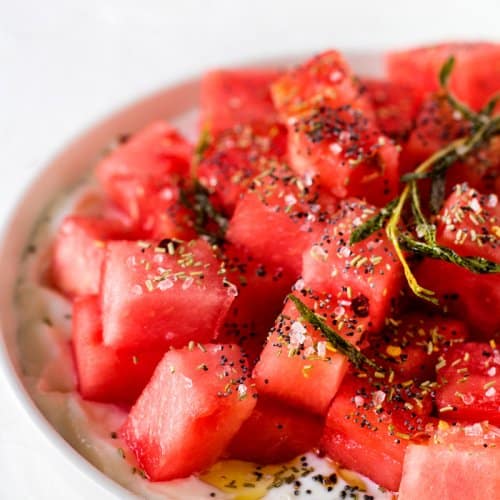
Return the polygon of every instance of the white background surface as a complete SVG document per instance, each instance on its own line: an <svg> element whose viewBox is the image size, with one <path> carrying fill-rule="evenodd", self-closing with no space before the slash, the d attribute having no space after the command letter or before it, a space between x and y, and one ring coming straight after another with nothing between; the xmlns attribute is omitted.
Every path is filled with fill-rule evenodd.
<svg viewBox="0 0 500 500"><path fill-rule="evenodd" d="M207 0L203 1L61 0L0 0L0 226L4 224L8 211L24 187L49 158L77 133L114 109L144 94L213 66L286 54L305 53L333 46L363 49L383 48L451 38L500 38L500 3L496 0L461 1L421 0L416 2L372 0L278 1ZM5 382L0 380L0 500L58 499L73 500L110 498L65 461L62 457L33 426Z"/></svg>

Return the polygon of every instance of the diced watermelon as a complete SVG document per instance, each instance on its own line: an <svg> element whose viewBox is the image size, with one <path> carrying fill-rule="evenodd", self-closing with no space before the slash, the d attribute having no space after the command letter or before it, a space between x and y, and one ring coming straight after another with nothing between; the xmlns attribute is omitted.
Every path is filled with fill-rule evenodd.
<svg viewBox="0 0 500 500"><path fill-rule="evenodd" d="M481 499L497 498L500 487L499 465L500 461L500 429L484 424L475 424L471 426L449 428L449 431L441 432L430 441L428 445L410 445L407 449L404 461L403 473L398 498L402 500L416 500L429 499L454 500L458 498Z"/></svg>
<svg viewBox="0 0 500 500"><path fill-rule="evenodd" d="M462 322L440 315L425 314L421 312L405 315L397 319L390 319L381 333L369 337L370 344L365 353L368 357L387 370L392 370L395 375L394 380L404 382L408 380L412 380L420 382L435 380L435 366L440 356L455 345L463 343L468 337L467 329Z"/></svg>
<svg viewBox="0 0 500 500"><path fill-rule="evenodd" d="M440 385L436 395L436 402L442 419L455 421L477 422L488 421L493 424L500 425L500 351L492 348L489 344L469 342L452 348L442 356L442 361L437 366L438 381Z"/></svg>
<svg viewBox="0 0 500 500"><path fill-rule="evenodd" d="M439 243L454 250L462 256L477 256L500 263L500 207L497 194L482 194L464 184L456 185L452 193L446 201L438 218L437 229L437 239Z"/></svg>
<svg viewBox="0 0 500 500"><path fill-rule="evenodd" d="M115 221L98 218L78 216L67 216L60 225L53 247L51 269L53 282L58 289L70 296L90 294L97 294L99 290L102 266L106 250L106 243L109 239L126 238L131 235L128 230Z"/></svg>
<svg viewBox="0 0 500 500"><path fill-rule="evenodd" d="M291 166L300 175L319 176L319 182L339 198L354 196L367 199L372 203L383 206L397 194L399 183L398 159L399 151L395 144L379 130L374 121L358 110L350 106L345 106L336 108L321 106L298 118L289 128L289 153Z"/></svg>
<svg viewBox="0 0 500 500"><path fill-rule="evenodd" d="M287 72L277 81L272 86L272 93L274 104L284 120L301 115L307 109L325 106L337 107L347 105L351 105L370 114L373 112L369 99L362 93L362 89L342 55L337 51L329 50L310 59L303 64Z"/></svg>
<svg viewBox="0 0 500 500"><path fill-rule="evenodd" d="M335 294L342 289L347 291L353 307L363 310L365 315L369 318L370 331L379 331L402 289L402 271L401 266L384 231L379 231L362 241L353 245L348 244L353 227L357 227L376 213L377 208L355 199L350 199L342 203L340 209L332 218L323 234L311 248L303 254L303 266L302 275L306 284L315 290L329 291Z"/></svg>
<svg viewBox="0 0 500 500"><path fill-rule="evenodd" d="M329 344L323 334L304 321L292 302L288 301L270 333L263 351L253 373L259 392L281 400L289 404L320 415L325 415L330 403L341 383L348 366L347 358L337 352L330 350ZM344 301L328 294L318 294L310 290L303 289L294 292L304 303L326 318L329 325L354 345L359 341L366 328L365 317L356 313L352 307L342 305Z"/></svg>
<svg viewBox="0 0 500 500"><path fill-rule="evenodd" d="M139 222L150 197L157 194L166 199L171 199L173 190L175 190L180 179L187 177L191 161L192 147L177 131L164 121L155 121L122 144L118 146L99 163L96 170L96 174L110 200L123 210L136 221Z"/></svg>
<svg viewBox="0 0 500 500"><path fill-rule="evenodd" d="M200 91L201 109L201 126L212 133L216 133L239 124L244 124L258 121L272 123L277 122L277 115L272 102L270 91L270 84L280 76L281 72L275 69L253 69L216 70L206 73L202 78Z"/></svg>
<svg viewBox="0 0 500 500"><path fill-rule="evenodd" d="M238 201L250 184L254 177L268 167L268 159L274 159L280 161L285 159L287 151L286 128L280 124L266 123L256 123L252 124L238 125L215 136L207 150L203 154L197 173L200 182L210 191L214 205L221 208L226 213L231 215Z"/></svg>
<svg viewBox="0 0 500 500"><path fill-rule="evenodd" d="M457 97L467 103L478 111L494 93L500 89L500 44L496 43L474 42L458 42L456 43L445 43L389 53L387 57L387 67L389 78L394 81L412 86L423 96L428 93L437 90L439 85L438 76L440 70L445 61L451 56L455 56L455 63L450 82L450 89Z"/></svg>
<svg viewBox="0 0 500 500"><path fill-rule="evenodd" d="M373 106L375 113L376 121L382 133L399 142L406 140L413 127L417 112L419 108L420 102L416 93L413 88L407 85L380 79L363 79L362 84Z"/></svg>
<svg viewBox="0 0 500 500"><path fill-rule="evenodd" d="M343 466L363 474L381 486L392 491L397 491L400 483L405 450L412 439L426 439L430 420L428 416L431 407L428 401L421 402L413 393L414 385L402 390L398 388L391 401L389 388L377 388L350 374L345 379L329 410L320 447L330 458L338 462ZM405 408L404 403L412 405L412 409ZM417 405L415 401L420 401L422 408Z"/></svg>
<svg viewBox="0 0 500 500"><path fill-rule="evenodd" d="M210 344L200 348L173 350L167 352L157 368L151 380L132 409L121 432L123 437L147 475L153 481L168 480L185 477L209 467L219 458L244 421L250 416L256 403L255 394L247 379L247 366L238 347L230 345L218 345Z"/></svg>
<svg viewBox="0 0 500 500"><path fill-rule="evenodd" d="M412 170L420 163L437 151L456 139L468 135L471 130L471 123L466 120L452 108L445 95L433 94L425 99L418 113L416 120L415 127L403 149L401 160L404 171L408 170Z"/></svg>
<svg viewBox="0 0 500 500"><path fill-rule="evenodd" d="M232 286L224 286L223 279L219 274L220 265L209 245L201 240L183 243L168 240L156 245L144 242L112 242L108 245L103 274L102 289L103 333L104 344L117 348L165 349L171 346L182 347L190 341L207 342L216 337L218 329L234 298L237 290Z"/></svg>
<svg viewBox="0 0 500 500"><path fill-rule="evenodd" d="M492 314L492 311L498 311L500 307L500 274L477 274L453 264L437 260L425 259L415 270L415 277L420 285L435 292L436 296L439 301L439 308L465 321L468 326L473 338L489 340L493 338L500 341L500 317L496 314Z"/></svg>
<svg viewBox="0 0 500 500"><path fill-rule="evenodd" d="M416 277L421 285L436 292L441 305L458 317L466 320L472 332L486 339L500 336L500 320L497 315L490 313L500 308L500 274L477 274L455 265L442 262L426 260L416 270ZM498 230L500 218L500 208L496 194L483 195L465 185L458 185L452 194L446 201L437 221L437 242L451 248L463 256L479 256L500 263L500 247L498 243Z"/></svg>
<svg viewBox="0 0 500 500"><path fill-rule="evenodd" d="M222 343L234 343L239 345L247 356L250 366L254 365L262 349L269 331L282 308L285 297L295 280L293 276L288 275L281 266L272 266L264 264L252 256L244 249L231 245L226 245L225 274L226 279L237 286L238 292L226 316L217 340Z"/></svg>
<svg viewBox="0 0 500 500"><path fill-rule="evenodd" d="M282 166L277 165L253 180L248 191L239 202L229 223L227 237L230 242L245 248L256 258L265 263L282 266L286 272L299 277L302 265L302 252L316 240L329 214L336 205L335 199L329 195L323 194L316 183L304 181L297 177L288 169Z"/></svg>
<svg viewBox="0 0 500 500"><path fill-rule="evenodd" d="M302 454L315 448L318 444L322 433L323 423L322 419L314 415L302 411L296 408L289 407L278 401L259 395L258 402L251 415L244 423L229 445L227 452L229 457L261 464L269 464L286 462Z"/></svg>
<svg viewBox="0 0 500 500"><path fill-rule="evenodd" d="M95 401L120 404L133 404L149 381L157 364L163 356L163 351L151 352L146 352L142 350L130 351L117 351L102 344L102 326L99 296L76 297L73 305L72 332L72 339L80 390L83 398Z"/></svg>

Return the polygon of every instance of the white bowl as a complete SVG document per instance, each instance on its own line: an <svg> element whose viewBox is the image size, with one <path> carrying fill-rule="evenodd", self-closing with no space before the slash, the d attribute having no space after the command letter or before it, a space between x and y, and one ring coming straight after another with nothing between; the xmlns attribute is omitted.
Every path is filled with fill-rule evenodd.
<svg viewBox="0 0 500 500"><path fill-rule="evenodd" d="M36 426L62 455L92 481L117 498L134 498L132 494L94 467L63 439L56 429L52 427L30 396L23 382L20 359L16 343L16 336L19 320L14 303L13 293L20 270L21 258L38 216L58 194L66 191L78 182L100 154L105 146L122 133L134 132L154 119L163 118L185 130L193 126L198 100L199 80L195 79L177 84L143 99L111 115L80 135L44 166L37 177L15 207L4 229L0 242L0 275L2 279L0 290L0 360L1 374L17 395L19 402ZM381 55L369 52L347 52L347 57L357 73L375 76L381 73ZM307 55L301 58L286 58L266 62L260 66L281 66L305 59Z"/></svg>

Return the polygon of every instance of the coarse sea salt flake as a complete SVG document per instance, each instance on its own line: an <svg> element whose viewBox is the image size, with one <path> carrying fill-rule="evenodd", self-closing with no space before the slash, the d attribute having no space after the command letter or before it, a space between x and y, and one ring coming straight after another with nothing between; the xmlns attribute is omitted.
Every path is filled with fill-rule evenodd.
<svg viewBox="0 0 500 500"><path fill-rule="evenodd" d="M497 206L498 202L498 196L495 194L490 194L488 197L487 202L487 206L493 208Z"/></svg>
<svg viewBox="0 0 500 500"><path fill-rule="evenodd" d="M319 341L316 348L317 350L318 356L322 357L323 359L326 355L326 342L322 341L320 343Z"/></svg>
<svg viewBox="0 0 500 500"><path fill-rule="evenodd" d="M294 285L294 290L299 291L303 290L305 286L305 283L303 279L301 278L299 279L298 279Z"/></svg>
<svg viewBox="0 0 500 500"><path fill-rule="evenodd" d="M339 144L335 142L331 144L330 144L329 148L332 153L336 155L340 154L342 151L342 146Z"/></svg>
<svg viewBox="0 0 500 500"><path fill-rule="evenodd" d="M158 287L161 291L164 291L173 287L174 284L173 281L167 278L159 282Z"/></svg>
<svg viewBox="0 0 500 500"><path fill-rule="evenodd" d="M357 394L354 398L354 402L356 406L356 407L360 407L364 405L364 398L362 396L358 395Z"/></svg>
<svg viewBox="0 0 500 500"><path fill-rule="evenodd" d="M489 398L491 398L495 397L496 393L496 389L493 387L489 387L485 392L485 396Z"/></svg>

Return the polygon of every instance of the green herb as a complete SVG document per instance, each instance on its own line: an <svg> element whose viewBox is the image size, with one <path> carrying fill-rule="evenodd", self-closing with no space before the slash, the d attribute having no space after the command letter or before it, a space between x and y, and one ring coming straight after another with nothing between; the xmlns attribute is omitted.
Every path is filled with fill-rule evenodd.
<svg viewBox="0 0 500 500"><path fill-rule="evenodd" d="M194 180L193 185L191 189L181 189L180 194L180 203L194 212L194 227L197 233L207 237L211 243L218 244L224 241L228 223L227 217L215 209L210 199L210 193L198 180ZM214 229L208 229L211 223Z"/></svg>
<svg viewBox="0 0 500 500"><path fill-rule="evenodd" d="M477 273L500 273L500 266L481 257L462 257L452 250L436 243L436 227L427 221L421 208L417 182L425 178L431 178L430 208L433 213L438 213L444 200L447 170L459 160L463 159L473 151L485 145L494 136L500 133L500 117L491 117L492 112L500 99L500 95L493 96L480 113L473 112L469 107L457 100L449 90L448 85L455 61L452 56L443 65L439 74L439 80L443 94L452 107L472 123L470 135L459 138L432 155L416 168L414 172L404 175L401 180L407 183L400 196L393 200L376 215L354 230L351 237L351 244L362 240L385 225L386 233L394 248L396 254L401 263L407 281L414 294L425 300L438 304L434 292L419 285L407 261L403 248L415 254L441 260L455 264ZM401 233L400 228L405 207L408 200L411 204L417 240L405 233Z"/></svg>
<svg viewBox="0 0 500 500"><path fill-rule="evenodd" d="M413 240L412 238L405 234L401 234L400 239L402 244L406 249L411 251L416 254L445 261L465 268L477 274L488 274L500 272L500 264L488 260L481 257L463 257L459 255L452 249L435 244L430 244Z"/></svg>
<svg viewBox="0 0 500 500"><path fill-rule="evenodd" d="M195 163L198 164L202 160L203 156L206 151L210 146L212 142L212 137L208 129L203 129L201 133L197 144L194 151L194 155Z"/></svg>
<svg viewBox="0 0 500 500"><path fill-rule="evenodd" d="M298 298L291 294L287 297L292 301L303 318L305 320L314 327L320 330L330 343L337 351L346 356L349 360L356 368L361 369L366 367L370 367L382 372L384 371L357 349L357 348L328 326L320 316L315 313Z"/></svg>
<svg viewBox="0 0 500 500"><path fill-rule="evenodd" d="M375 232L383 228L386 222L389 218L398 201L398 197L390 202L384 207L374 216L353 230L350 237L350 244L352 245L365 239Z"/></svg>

